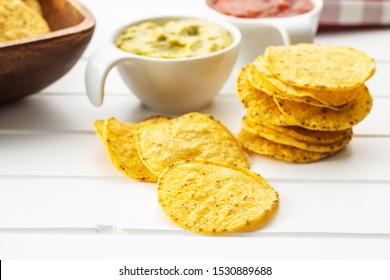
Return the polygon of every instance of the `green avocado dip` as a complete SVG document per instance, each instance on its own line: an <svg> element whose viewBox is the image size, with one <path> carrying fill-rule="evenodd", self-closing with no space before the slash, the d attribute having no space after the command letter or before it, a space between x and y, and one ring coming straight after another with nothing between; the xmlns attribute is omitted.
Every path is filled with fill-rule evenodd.
<svg viewBox="0 0 390 280"><path fill-rule="evenodd" d="M153 22L145 22L138 25L128 27L119 37L116 42L117 47L125 51L144 56L159 58L185 58L206 55L223 49L232 44L233 40L231 34L224 28L216 24L200 19L184 19L166 22L163 26Z"/></svg>

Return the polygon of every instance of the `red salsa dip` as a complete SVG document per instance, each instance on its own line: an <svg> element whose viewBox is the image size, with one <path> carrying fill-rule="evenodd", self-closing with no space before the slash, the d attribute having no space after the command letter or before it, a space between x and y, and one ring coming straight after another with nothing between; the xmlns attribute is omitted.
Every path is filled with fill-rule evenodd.
<svg viewBox="0 0 390 280"><path fill-rule="evenodd" d="M302 14L307 12L313 9L314 7L313 3L309 0L209 0L209 6L213 9L224 14L236 17L245 18L258 18L281 17L287 17Z"/></svg>

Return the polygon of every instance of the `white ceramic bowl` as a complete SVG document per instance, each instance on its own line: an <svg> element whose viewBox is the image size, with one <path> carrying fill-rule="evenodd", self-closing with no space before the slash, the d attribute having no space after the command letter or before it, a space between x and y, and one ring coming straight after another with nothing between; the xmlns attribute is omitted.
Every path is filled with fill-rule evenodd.
<svg viewBox="0 0 390 280"><path fill-rule="evenodd" d="M188 58L167 59L163 58L153 58L134 54L123 51L115 46L115 40L126 27L139 24L146 21L150 21L162 24L168 21L194 17L178 16L150 18L128 23L125 27L118 28L111 36L111 42L96 51L88 62L86 73L86 83L87 93L92 104L98 106L102 105L104 94L104 84L108 73L116 65L123 80L132 93L136 95L146 107L159 112L176 114L199 110L209 104L226 82L234 66L238 54L241 37L240 31L232 24L216 19L204 19L221 26L230 32L234 42L229 46L219 51L207 55Z"/></svg>
<svg viewBox="0 0 390 280"><path fill-rule="evenodd" d="M238 66L241 67L251 62L258 56L264 53L267 46L274 45L284 45L300 43L312 43L318 28L320 16L323 6L323 0L310 0L314 5L313 9L306 13L293 16L268 18L241 18L223 14L213 9L209 6L210 0L202 0L204 10L207 15L217 19L223 20L231 23L237 26L240 30L242 34L242 43L240 48L240 52L238 60Z"/></svg>

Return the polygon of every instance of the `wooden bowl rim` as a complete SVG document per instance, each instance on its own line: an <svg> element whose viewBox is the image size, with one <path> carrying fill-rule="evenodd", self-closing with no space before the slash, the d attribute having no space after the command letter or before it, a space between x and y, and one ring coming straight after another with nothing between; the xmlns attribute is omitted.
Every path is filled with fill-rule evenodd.
<svg viewBox="0 0 390 280"><path fill-rule="evenodd" d="M74 26L54 31L48 33L21 39L4 42L0 42L0 49L3 48L15 46L42 41L65 36L77 33L88 30L95 27L95 19L93 15L89 9L85 5L81 3L76 0L66 0L84 16L84 20L80 23Z"/></svg>

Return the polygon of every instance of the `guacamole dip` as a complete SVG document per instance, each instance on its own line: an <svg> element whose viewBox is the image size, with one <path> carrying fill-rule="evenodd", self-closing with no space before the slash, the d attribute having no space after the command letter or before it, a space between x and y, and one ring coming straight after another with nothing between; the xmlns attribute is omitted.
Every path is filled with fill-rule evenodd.
<svg viewBox="0 0 390 280"><path fill-rule="evenodd" d="M162 25L152 22L145 22L138 25L128 27L119 37L116 43L117 47L125 51L145 56L159 58L182 58L200 56L215 52L224 48L232 44L233 40L230 33L225 29L218 25L205 20L195 19L185 19L181 20L170 21Z"/></svg>

